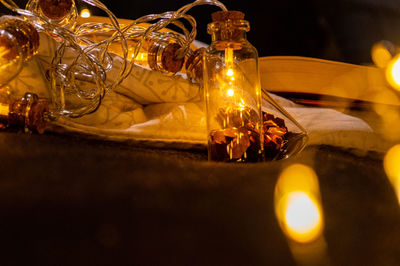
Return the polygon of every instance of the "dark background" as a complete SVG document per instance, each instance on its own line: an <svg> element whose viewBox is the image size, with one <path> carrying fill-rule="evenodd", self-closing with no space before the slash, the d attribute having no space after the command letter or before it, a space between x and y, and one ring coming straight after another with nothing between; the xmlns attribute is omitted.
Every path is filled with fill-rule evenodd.
<svg viewBox="0 0 400 266"><path fill-rule="evenodd" d="M306 56L347 62L359 64L370 63L370 49L375 42L385 39L391 41L396 44L400 44L400 2L392 0L340 0L334 1L312 0L285 0L279 1L265 0L256 0L236 1L223 1L228 9L243 11L251 25L251 30L248 35L248 40L258 49L260 56L281 55L293 55ZM175 10L192 1L188 0L160 1L160 0L132 1L104 0L103 2L119 17L133 19L149 14ZM210 38L206 31L207 24L210 20L211 13L219 9L211 6L199 6L190 11L198 22L199 40L209 43ZM77 0L78 9L82 9L86 5ZM92 9L94 15L103 15L100 11ZM26 1L16 0L21 7L25 5ZM8 12L3 8L2 13Z"/></svg>

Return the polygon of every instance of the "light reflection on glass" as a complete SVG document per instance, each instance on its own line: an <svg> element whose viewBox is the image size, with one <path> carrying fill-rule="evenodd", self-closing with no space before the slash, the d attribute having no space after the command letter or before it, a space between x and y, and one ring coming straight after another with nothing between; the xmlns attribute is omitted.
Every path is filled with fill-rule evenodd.
<svg viewBox="0 0 400 266"><path fill-rule="evenodd" d="M400 145L395 145L397 146L392 147L386 154L384 158L384 168L387 175L395 191L398 200L400 205Z"/></svg>

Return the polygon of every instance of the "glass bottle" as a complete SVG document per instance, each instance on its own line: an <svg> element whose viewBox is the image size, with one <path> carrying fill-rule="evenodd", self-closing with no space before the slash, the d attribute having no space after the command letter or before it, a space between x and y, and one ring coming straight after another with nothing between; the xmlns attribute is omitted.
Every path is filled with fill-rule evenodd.
<svg viewBox="0 0 400 266"><path fill-rule="evenodd" d="M208 25L208 33L212 35L212 43L206 50L204 58L204 82L207 114L208 148L209 160L217 161L236 162L258 161L262 160L263 143L262 126L261 103L261 91L258 67L258 55L256 49L246 40L246 33L249 29L249 23L244 20L244 13L237 11L219 11L212 14L213 22Z"/></svg>
<svg viewBox="0 0 400 266"><path fill-rule="evenodd" d="M39 98L36 94L31 93L27 93L20 99L11 99L5 94L0 94L0 129L11 128L23 129L26 131L35 131L41 134L44 133L47 123L46 118L49 111L49 106L47 100Z"/></svg>
<svg viewBox="0 0 400 266"><path fill-rule="evenodd" d="M184 63L184 56L179 56L178 52L183 47L173 38L166 37L154 37L146 40L147 46L147 62L150 69L161 72L165 74L173 75L181 70Z"/></svg>
<svg viewBox="0 0 400 266"><path fill-rule="evenodd" d="M17 75L18 75L22 67L22 63L28 60L38 52L39 42L39 37L38 33L32 24L17 17L4 15L0 17L0 87L5 85Z"/></svg>
<svg viewBox="0 0 400 266"><path fill-rule="evenodd" d="M231 162L254 162L262 160L276 160L286 158L301 151L305 146L307 139L307 134L303 127L282 107L274 99L265 89L261 89L258 65L258 55L256 49L246 40L246 33L250 28L249 24L244 18L244 13L237 11L219 11L212 14L213 22L208 25L208 33L212 35L212 43L206 50L203 60L204 70L203 77L204 91L205 89L209 160Z"/></svg>
<svg viewBox="0 0 400 266"><path fill-rule="evenodd" d="M71 29L75 27L76 22L78 14L75 2L74 0L30 0L27 4L26 9L29 10L46 18L52 23Z"/></svg>
<svg viewBox="0 0 400 266"><path fill-rule="evenodd" d="M196 50L187 58L185 66L186 73L189 80L194 83L201 83L203 80L203 57L205 50L205 48L201 47L203 48L199 48Z"/></svg>

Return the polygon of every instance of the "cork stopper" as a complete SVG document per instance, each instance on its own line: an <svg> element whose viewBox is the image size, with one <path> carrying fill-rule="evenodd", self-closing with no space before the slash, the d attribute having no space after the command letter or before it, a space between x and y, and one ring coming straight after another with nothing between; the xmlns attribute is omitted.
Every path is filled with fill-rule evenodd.
<svg viewBox="0 0 400 266"><path fill-rule="evenodd" d="M37 95L32 93L26 93L24 97L20 99L11 101L9 105L8 126L12 127L21 128L25 128L31 130L35 130L40 134L44 133L46 126L47 122L45 118L45 115L49 110L48 102L43 99L39 99Z"/></svg>
<svg viewBox="0 0 400 266"><path fill-rule="evenodd" d="M229 20L243 20L245 16L245 15L243 12L239 11L218 11L211 14L213 22L219 22Z"/></svg>
<svg viewBox="0 0 400 266"><path fill-rule="evenodd" d="M39 0L39 5L41 10L45 16L53 20L60 20L67 16L71 11L73 4L73 0Z"/></svg>
<svg viewBox="0 0 400 266"><path fill-rule="evenodd" d="M161 60L163 68L168 71L172 73L175 73L180 71L182 67L184 62L184 58L178 59L176 56L177 51L182 47L180 45L176 43L172 43L167 46L162 54L162 58Z"/></svg>

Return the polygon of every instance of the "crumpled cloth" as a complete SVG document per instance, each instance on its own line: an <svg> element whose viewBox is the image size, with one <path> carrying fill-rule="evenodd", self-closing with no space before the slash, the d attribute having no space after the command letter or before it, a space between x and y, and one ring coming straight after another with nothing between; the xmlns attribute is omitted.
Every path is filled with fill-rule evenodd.
<svg viewBox="0 0 400 266"><path fill-rule="evenodd" d="M101 106L95 113L74 119L62 117L51 124L49 130L64 133L73 132L88 135L107 140L122 141L158 147L183 148L187 149L196 148L205 149L207 141L206 126L203 103L201 99L202 90L196 85L189 83L181 76L171 77L140 67L136 66L130 76L114 91L107 94ZM308 145L326 145L370 151L384 152L390 146L380 138L364 120L330 109L303 107L283 98L271 94L271 96L293 116L307 131L309 136ZM25 65L20 75L8 85L21 96L26 92L34 92L43 97L48 97L48 82L45 77L45 72L55 48L55 43L48 38L41 36L41 47L38 55ZM268 103L263 99L263 111L269 111ZM108 78L112 78L113 73L117 73L117 69L109 74ZM118 61L114 66L118 68Z"/></svg>

